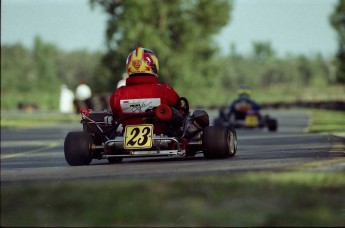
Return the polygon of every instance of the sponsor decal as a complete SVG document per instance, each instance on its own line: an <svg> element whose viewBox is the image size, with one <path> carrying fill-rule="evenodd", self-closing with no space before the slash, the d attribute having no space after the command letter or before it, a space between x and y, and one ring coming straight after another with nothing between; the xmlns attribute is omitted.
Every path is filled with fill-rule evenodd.
<svg viewBox="0 0 345 228"><path fill-rule="evenodd" d="M144 112L149 109L152 109L160 105L161 103L161 102L160 98L146 98L142 99L135 99L121 100L120 103L121 108L124 113L133 113Z"/></svg>
<svg viewBox="0 0 345 228"><path fill-rule="evenodd" d="M142 63L141 60L133 60L132 63L134 67L138 70L140 67Z"/></svg>

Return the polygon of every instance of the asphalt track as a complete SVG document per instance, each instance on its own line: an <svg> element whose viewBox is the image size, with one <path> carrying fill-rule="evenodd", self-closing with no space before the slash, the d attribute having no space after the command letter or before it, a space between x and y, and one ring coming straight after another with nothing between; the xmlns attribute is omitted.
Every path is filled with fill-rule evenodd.
<svg viewBox="0 0 345 228"><path fill-rule="evenodd" d="M72 167L65 162L63 150L64 139L69 131L80 131L82 127L80 123L70 124L64 124L48 128L24 129L1 129L1 184L31 181L59 181L59 182L80 180L111 179L174 178L189 176L221 175L235 173L270 171L274 172L289 171L324 172L345 172L345 144L344 139L330 135L314 134L306 133L305 129L308 125L309 117L302 112L291 110L267 110L264 114L269 114L278 120L279 126L277 132L270 132L266 129L238 129L238 150L236 156L231 158L218 160L206 160L201 153L194 158L170 157L125 159L119 164L110 164L105 160L93 160L90 166ZM216 113L209 111L212 120Z"/></svg>

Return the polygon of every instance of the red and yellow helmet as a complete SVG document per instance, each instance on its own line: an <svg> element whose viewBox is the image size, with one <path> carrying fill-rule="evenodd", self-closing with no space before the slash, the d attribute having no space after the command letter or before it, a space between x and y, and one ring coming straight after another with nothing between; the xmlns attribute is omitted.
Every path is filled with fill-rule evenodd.
<svg viewBox="0 0 345 228"><path fill-rule="evenodd" d="M241 96L245 96L250 97L251 93L251 91L249 87L247 86L241 86L238 90L238 95Z"/></svg>
<svg viewBox="0 0 345 228"><path fill-rule="evenodd" d="M128 76L130 76L136 74L149 74L158 77L159 65L158 60L155 54L150 50L145 48L139 47L136 48L136 49L129 54L126 61L126 65Z"/></svg>

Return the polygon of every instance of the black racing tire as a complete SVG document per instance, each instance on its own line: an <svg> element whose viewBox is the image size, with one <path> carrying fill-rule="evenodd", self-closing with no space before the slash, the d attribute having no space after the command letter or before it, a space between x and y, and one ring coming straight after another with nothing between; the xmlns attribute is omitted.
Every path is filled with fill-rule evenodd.
<svg viewBox="0 0 345 228"><path fill-rule="evenodd" d="M202 138L203 154L206 159L221 159L226 158L230 156L234 156L236 154L237 146L237 139L236 132L233 128L229 129L225 127L220 127L210 126L205 128L203 132Z"/></svg>
<svg viewBox="0 0 345 228"><path fill-rule="evenodd" d="M123 159L122 157L110 157L106 159L108 160L108 162L112 164L121 163Z"/></svg>
<svg viewBox="0 0 345 228"><path fill-rule="evenodd" d="M67 162L70 166L79 166L88 165L91 163L92 159L92 152L91 147L93 139L91 134L86 132L69 132L66 137L65 139L64 146L64 152L65 158Z"/></svg>
<svg viewBox="0 0 345 228"><path fill-rule="evenodd" d="M225 126L224 125L224 121L220 118L218 117L214 119L213 125L219 127Z"/></svg>
<svg viewBox="0 0 345 228"><path fill-rule="evenodd" d="M238 143L237 138L237 133L234 127L229 127L230 133L231 134L230 137L230 147L229 156L231 157L235 156L235 155L237 151L237 147Z"/></svg>
<svg viewBox="0 0 345 228"><path fill-rule="evenodd" d="M277 131L278 125L278 123L276 119L268 119L267 122L267 126L269 131Z"/></svg>

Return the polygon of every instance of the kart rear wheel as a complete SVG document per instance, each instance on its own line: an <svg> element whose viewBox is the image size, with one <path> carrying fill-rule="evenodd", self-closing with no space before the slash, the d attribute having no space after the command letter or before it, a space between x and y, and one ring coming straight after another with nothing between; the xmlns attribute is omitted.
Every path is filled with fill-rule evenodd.
<svg viewBox="0 0 345 228"><path fill-rule="evenodd" d="M234 128L229 129L225 127L220 127L210 126L205 128L203 132L202 138L203 152L205 158L209 159L213 159L226 158L230 156L234 156L236 154L237 146L237 139L236 132Z"/></svg>
<svg viewBox="0 0 345 228"><path fill-rule="evenodd" d="M91 163L92 159L92 153L91 149L92 141L92 136L90 133L84 132L69 132L66 137L65 139L64 146L64 152L65 158L68 164L72 166L77 166L88 165Z"/></svg>
<svg viewBox="0 0 345 228"><path fill-rule="evenodd" d="M229 156L231 157L235 156L235 155L237 151L237 133L234 127L231 127L229 128L230 132L230 151Z"/></svg>
<svg viewBox="0 0 345 228"><path fill-rule="evenodd" d="M267 126L269 131L277 131L278 125L277 120L275 119L268 119L267 122Z"/></svg>

